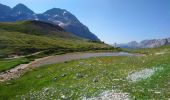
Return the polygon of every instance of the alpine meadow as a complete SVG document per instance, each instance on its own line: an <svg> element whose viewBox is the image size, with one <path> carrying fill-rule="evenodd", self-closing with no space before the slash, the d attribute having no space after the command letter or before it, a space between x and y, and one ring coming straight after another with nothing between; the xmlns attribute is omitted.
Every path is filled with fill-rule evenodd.
<svg viewBox="0 0 170 100"><path fill-rule="evenodd" d="M10 1L2 0L0 2L0 100L169 100L170 98L170 26L170 15L169 11L170 7L170 1L168 0L113 0L91 0L81 0L83 1L67 0L58 1L52 0L27 0L8 0Z"/></svg>

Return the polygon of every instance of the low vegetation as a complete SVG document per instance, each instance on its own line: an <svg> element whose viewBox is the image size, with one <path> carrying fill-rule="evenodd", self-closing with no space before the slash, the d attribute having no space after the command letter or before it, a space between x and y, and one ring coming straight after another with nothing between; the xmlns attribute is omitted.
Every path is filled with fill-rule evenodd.
<svg viewBox="0 0 170 100"><path fill-rule="evenodd" d="M169 81L170 75L170 60L169 47L162 47L158 49L148 49L149 54L144 56L128 57L101 57L86 59L75 61L71 61L63 63L50 65L30 70L30 71L20 78L6 82L0 84L0 99L33 99L37 100L50 99L84 99L90 100L90 98L96 98L102 96L101 94L109 93L118 94L117 96L123 95L125 97L132 99L146 100L151 99L170 99L170 79ZM139 76L134 78L139 81L133 81L129 80L129 75L132 79L134 73ZM166 49L166 53L159 53L164 51ZM111 91L113 92L106 92ZM142 52L142 50L139 51Z"/></svg>
<svg viewBox="0 0 170 100"><path fill-rule="evenodd" d="M61 28L58 26L43 22L35 21L20 21L22 22L8 23L0 23L0 58L3 58L11 56L20 55L26 55L31 54L36 52L45 51L45 53L58 53L56 54L63 52L63 53L79 51L96 50L113 49L112 47L108 45L101 42L90 42L87 40L80 38L76 36L71 33L66 32Z"/></svg>
<svg viewBox="0 0 170 100"><path fill-rule="evenodd" d="M6 59L0 60L0 72L2 72L14 67L15 67L20 64L23 63L21 64L26 63L30 62L29 61L28 59L24 58L19 58L17 59Z"/></svg>
<svg viewBox="0 0 170 100"><path fill-rule="evenodd" d="M137 99L141 100L156 99L169 99L170 97L170 54L170 46L165 46L156 48L129 50L123 50L127 52L145 54L142 56L131 56L127 57L123 56L111 57L98 57L74 61L70 61L63 63L56 64L43 66L38 68L32 68L22 76L19 78L4 82L0 82L0 100L8 100L19 99L23 100L28 99L35 100L58 99L76 99L89 100L101 98L105 99L110 98L111 95L113 99ZM18 65L23 63L27 63L35 59L51 55L62 54L70 52L91 51L91 52L98 51L118 51L122 49L118 48L114 48L109 46L108 45L98 41L91 41L82 39L75 36L64 37L64 35L58 36L57 35L53 37L49 35L44 34L39 34L42 24L37 28L34 24L32 27L32 22L18 22L17 25L28 25L31 29L34 25L33 31L34 34L30 34L30 30L26 30L22 27L17 27L10 29L15 26L10 26L8 22L9 28L4 25L0 25L1 28L0 33L0 72L3 72ZM44 30L50 34L51 34L52 30ZM25 55L20 57L14 58L21 55ZM65 34L70 34L66 32Z"/></svg>

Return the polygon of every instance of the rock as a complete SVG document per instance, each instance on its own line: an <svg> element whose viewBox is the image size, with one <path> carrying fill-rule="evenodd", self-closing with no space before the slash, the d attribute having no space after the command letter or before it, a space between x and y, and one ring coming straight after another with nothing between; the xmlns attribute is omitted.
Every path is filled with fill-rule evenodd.
<svg viewBox="0 0 170 100"><path fill-rule="evenodd" d="M57 80L57 77L54 77L54 80Z"/></svg>
<svg viewBox="0 0 170 100"><path fill-rule="evenodd" d="M83 78L85 76L83 75L84 74L78 73L75 75L79 78Z"/></svg>
<svg viewBox="0 0 170 100"><path fill-rule="evenodd" d="M94 82L98 82L98 79L94 78L93 81Z"/></svg>
<svg viewBox="0 0 170 100"><path fill-rule="evenodd" d="M5 83L8 85L12 85L13 84L9 82Z"/></svg>
<svg viewBox="0 0 170 100"><path fill-rule="evenodd" d="M144 40L138 43L139 42L133 41L126 44L118 44L119 47L126 48L153 48L162 46L166 45L170 45L170 38L166 38L162 39L158 39Z"/></svg>
<svg viewBox="0 0 170 100"><path fill-rule="evenodd" d="M160 91L156 91L153 93L157 94L161 94L161 92Z"/></svg>
<svg viewBox="0 0 170 100"><path fill-rule="evenodd" d="M42 78L44 76L40 75L37 75L36 78Z"/></svg>
<svg viewBox="0 0 170 100"><path fill-rule="evenodd" d="M113 84L112 89L114 89L118 86L114 85Z"/></svg>
<svg viewBox="0 0 170 100"><path fill-rule="evenodd" d="M44 91L47 92L49 91L49 88L45 88Z"/></svg>
<svg viewBox="0 0 170 100"><path fill-rule="evenodd" d="M63 77L67 76L67 74L65 73L60 76Z"/></svg>
<svg viewBox="0 0 170 100"><path fill-rule="evenodd" d="M97 96L98 97L88 98L84 98L81 100L130 100L129 95L129 93L116 92L116 91L111 90L109 91L105 91Z"/></svg>

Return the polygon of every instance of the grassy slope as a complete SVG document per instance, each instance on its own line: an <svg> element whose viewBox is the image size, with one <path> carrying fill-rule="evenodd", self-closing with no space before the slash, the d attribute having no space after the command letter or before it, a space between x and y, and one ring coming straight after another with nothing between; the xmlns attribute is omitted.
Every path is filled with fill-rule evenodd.
<svg viewBox="0 0 170 100"><path fill-rule="evenodd" d="M41 51L43 51L43 52L39 54L34 56L30 56L26 58L21 59L13 60L11 64L10 63L8 64L9 61L3 60L3 65L1 62L0 65L0 71L3 71L16 66L17 65L23 63L23 59L27 59L27 61L33 60L33 59L46 56L53 54L58 54L70 52L79 51L93 50L100 49L105 49L110 48L109 46L103 43L88 42L70 33L66 32L64 32L64 30L57 26L47 23L36 21L20 21L22 22L8 23L0 23L0 58L4 58L9 56L12 55L26 55Z"/></svg>
<svg viewBox="0 0 170 100"><path fill-rule="evenodd" d="M23 97L25 98L36 97L36 99L54 98L61 99L64 95L69 99L77 99L83 97L92 97L99 94L101 92L107 90L112 90L112 89L130 93L131 98L136 99L142 100L151 99L166 99L170 98L170 79L169 81L170 75L170 47L161 47L163 48L151 49L147 49L151 54L146 56L140 57L103 57L93 58L75 61L72 61L64 63L45 66L31 71L27 73L22 77L18 79L9 81L10 82L2 83L0 85L0 95L1 99L11 99ZM131 71L141 70L145 68L154 68L156 67L160 67L164 69L155 74L149 78L138 82L132 83L126 80L126 78ZM155 53L161 52L166 50L167 51L165 54L155 55ZM43 88L48 88L47 90L43 90ZM28 93L33 93L32 95ZM46 96L43 94L47 94ZM139 51L142 52L142 50Z"/></svg>
<svg viewBox="0 0 170 100"><path fill-rule="evenodd" d="M170 46L166 45L168 46L163 46L155 48L149 48L135 49L125 49L122 51L126 51L132 53L139 53L143 54L150 55L154 54L158 52L169 52L170 50Z"/></svg>
<svg viewBox="0 0 170 100"><path fill-rule="evenodd" d="M28 54L43 50L51 50L51 49L56 51L60 49L60 51L64 49L75 50L75 49L80 50L92 49L92 50L96 48L100 49L105 48L111 48L107 45L102 43L95 43L86 41L78 37L77 37L70 33L66 32L59 27L48 23L33 21L23 21L25 22L6 23L0 23L0 56L3 56L11 54Z"/></svg>
<svg viewBox="0 0 170 100"><path fill-rule="evenodd" d="M0 56L3 57L14 54L15 55L22 55L29 54L40 51L45 51L40 54L35 56L28 57L27 56L28 60L37 58L38 57L49 56L47 55L53 54L57 54L70 52L77 51L92 50L97 48L98 49L106 48L110 47L104 44L96 43L92 43L84 41L77 39L78 40L74 39L54 38L51 38L43 36L39 36L27 34L25 34L17 32L12 32L0 31ZM0 62L1 70L6 70L6 68L10 68L15 66L8 65L8 60L7 63L3 68L1 63ZM21 61L17 62L16 63L15 61L16 65L22 63L22 58ZM24 59L26 59L25 57Z"/></svg>
<svg viewBox="0 0 170 100"><path fill-rule="evenodd" d="M21 53L25 50L36 50L32 52L34 52L39 50L54 49L62 49L66 48L71 49L83 49L104 48L109 48L109 46L105 44L96 43L92 43L80 40L72 39L56 38L52 38L41 36L32 35L20 33L18 32L11 32L1 31L0 34L1 35L0 40L1 44L0 45L2 51L1 52L5 51L10 53L11 52L15 53L17 50Z"/></svg>
<svg viewBox="0 0 170 100"><path fill-rule="evenodd" d="M69 38L75 39L79 39L80 38L71 33L67 32L66 32L60 27L59 26L44 22L36 21L19 21L17 22L12 22L12 23L10 22L0 23L0 29L2 29L12 32L19 32L28 34L45 36L54 37Z"/></svg>

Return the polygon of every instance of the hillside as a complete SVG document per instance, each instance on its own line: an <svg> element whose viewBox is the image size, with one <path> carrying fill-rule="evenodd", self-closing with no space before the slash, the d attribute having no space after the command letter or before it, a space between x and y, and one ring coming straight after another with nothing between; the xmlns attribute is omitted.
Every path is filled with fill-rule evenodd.
<svg viewBox="0 0 170 100"><path fill-rule="evenodd" d="M90 31L87 26L83 25L75 16L68 11L63 9L57 8L53 8L43 13L39 14L37 14L26 6L22 4L19 4L12 8L9 7L5 5L0 4L0 22L12 22L16 21L31 20L37 20L46 22L56 24L54 25L58 25L63 28L68 32L70 32L79 37L87 39L100 41L96 35L91 32Z"/></svg>
<svg viewBox="0 0 170 100"><path fill-rule="evenodd" d="M42 35L52 37L70 38L78 38L78 37L71 33L67 32L64 32L66 31L62 28L60 26L48 23L39 21L21 21L13 23L8 22L10 23L5 23L1 22L0 25L0 29L2 29L12 32L20 32L29 34L38 35Z"/></svg>
<svg viewBox="0 0 170 100"><path fill-rule="evenodd" d="M22 21L24 22L6 23L0 23L0 53L1 57L12 55L22 55L34 53L40 51L46 50L47 51L52 50L57 52L62 51L72 51L77 50L75 51L98 49L111 48L107 45L102 43L89 42L78 37L70 33L66 32L61 28L58 26L52 24L36 21Z"/></svg>

